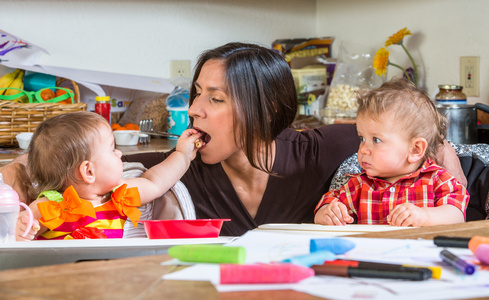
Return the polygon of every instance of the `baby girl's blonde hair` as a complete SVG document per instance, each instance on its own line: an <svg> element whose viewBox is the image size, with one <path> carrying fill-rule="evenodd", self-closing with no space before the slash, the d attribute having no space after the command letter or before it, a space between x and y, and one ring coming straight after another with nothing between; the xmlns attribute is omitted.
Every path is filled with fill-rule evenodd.
<svg viewBox="0 0 489 300"><path fill-rule="evenodd" d="M36 195L43 191L50 190L64 191L68 183L76 183L75 171L83 161L90 160L95 141L100 135L99 128L105 124L110 128L109 124L104 118L97 114L90 112L72 112L53 117L42 122L36 129L32 138L28 151L28 161L27 168L33 185L33 189L32 193Z"/></svg>
<svg viewBox="0 0 489 300"><path fill-rule="evenodd" d="M408 140L420 137L426 139L428 146L424 157L434 158L438 148L443 142L446 135L446 117L439 111L426 93L415 86L414 84L403 79L392 79L376 89L370 90L358 96L358 115L366 115L376 120L380 118L382 114L387 113L393 114L397 124Z"/></svg>

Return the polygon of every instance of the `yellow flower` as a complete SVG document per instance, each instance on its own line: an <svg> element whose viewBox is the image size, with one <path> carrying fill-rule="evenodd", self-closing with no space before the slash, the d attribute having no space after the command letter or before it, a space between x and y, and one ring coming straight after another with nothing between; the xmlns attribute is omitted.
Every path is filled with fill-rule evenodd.
<svg viewBox="0 0 489 300"><path fill-rule="evenodd" d="M391 53L384 48L380 48L376 53L376 54L373 61L373 68L375 69L375 73L380 76L385 76L386 71L389 61L389 54Z"/></svg>
<svg viewBox="0 0 489 300"><path fill-rule="evenodd" d="M405 36L410 35L412 34L410 30L407 30L406 26L405 28L404 28L400 30L396 33L389 37L387 41L385 43L385 47L387 47L394 44L401 44Z"/></svg>

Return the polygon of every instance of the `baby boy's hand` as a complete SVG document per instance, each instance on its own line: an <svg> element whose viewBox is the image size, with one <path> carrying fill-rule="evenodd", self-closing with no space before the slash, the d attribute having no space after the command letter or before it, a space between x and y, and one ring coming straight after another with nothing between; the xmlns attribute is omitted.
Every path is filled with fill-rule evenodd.
<svg viewBox="0 0 489 300"><path fill-rule="evenodd" d="M19 213L19 216L17 220L16 229L16 240L19 241L30 241L34 239L37 233L40 229L39 221L35 220L34 219L32 227L25 237L21 236L25 233L29 219L29 217L27 211L23 211Z"/></svg>
<svg viewBox="0 0 489 300"><path fill-rule="evenodd" d="M336 201L334 201L329 204L325 205L318 210L315 216L315 223L325 225L345 225L348 223L354 223L354 218L349 215L347 207L343 203Z"/></svg>
<svg viewBox="0 0 489 300"><path fill-rule="evenodd" d="M401 226L405 227L410 226L418 227L423 225L422 224L426 223L428 217L426 213L426 210L411 203L402 203L404 204L397 205L390 213L387 218L388 223L395 226Z"/></svg>

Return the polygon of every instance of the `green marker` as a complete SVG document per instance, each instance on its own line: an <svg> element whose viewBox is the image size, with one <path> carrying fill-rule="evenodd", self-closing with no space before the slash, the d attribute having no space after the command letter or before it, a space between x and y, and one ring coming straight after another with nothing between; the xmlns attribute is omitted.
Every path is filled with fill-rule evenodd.
<svg viewBox="0 0 489 300"><path fill-rule="evenodd" d="M244 263L246 256L246 251L244 247L231 247L219 245L209 245L180 245L169 248L168 253L171 257L176 258L184 262L207 263L217 263L240 264Z"/></svg>

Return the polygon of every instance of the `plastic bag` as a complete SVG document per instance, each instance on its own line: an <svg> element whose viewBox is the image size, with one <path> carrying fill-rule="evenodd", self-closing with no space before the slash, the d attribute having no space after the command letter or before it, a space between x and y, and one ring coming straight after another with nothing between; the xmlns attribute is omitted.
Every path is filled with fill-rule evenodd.
<svg viewBox="0 0 489 300"><path fill-rule="evenodd" d="M373 59L375 55L375 51L369 52L358 50L362 47L341 43L336 67L329 91L326 107L332 109L348 114L348 112L356 112L357 106L356 96L358 92L366 89L370 89L378 87L383 83L384 79L376 75L372 65Z"/></svg>

